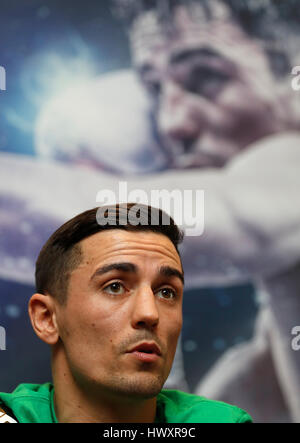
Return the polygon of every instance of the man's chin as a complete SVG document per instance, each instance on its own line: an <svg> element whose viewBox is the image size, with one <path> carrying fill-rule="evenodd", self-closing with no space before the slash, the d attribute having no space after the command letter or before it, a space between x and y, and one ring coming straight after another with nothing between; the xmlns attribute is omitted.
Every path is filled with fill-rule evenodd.
<svg viewBox="0 0 300 443"><path fill-rule="evenodd" d="M134 398L147 399L152 398L157 396L161 390L164 384L165 380L161 376L150 374L137 374L137 375L126 377L122 377L115 380L114 387L115 392L128 397Z"/></svg>

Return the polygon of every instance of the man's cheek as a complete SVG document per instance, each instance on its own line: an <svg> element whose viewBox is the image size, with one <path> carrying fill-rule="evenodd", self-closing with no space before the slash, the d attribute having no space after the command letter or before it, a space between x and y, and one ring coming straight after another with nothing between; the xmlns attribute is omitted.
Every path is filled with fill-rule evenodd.
<svg viewBox="0 0 300 443"><path fill-rule="evenodd" d="M182 319L182 315L178 315L178 316L175 320L174 318L173 326L170 331L170 338L173 342L177 342L178 339L182 328L182 323L183 323Z"/></svg>
<svg viewBox="0 0 300 443"><path fill-rule="evenodd" d="M87 317L86 319L84 315L80 315L76 312L70 312L68 315L60 319L59 325L59 329L60 337L63 342L69 342L71 341L77 343L78 346L80 346L80 343L91 338L91 332L93 329L92 323Z"/></svg>

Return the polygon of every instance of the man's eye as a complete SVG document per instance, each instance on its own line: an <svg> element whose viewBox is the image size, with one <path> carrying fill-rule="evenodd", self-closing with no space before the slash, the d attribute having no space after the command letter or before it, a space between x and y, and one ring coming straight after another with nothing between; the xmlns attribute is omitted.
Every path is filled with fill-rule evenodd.
<svg viewBox="0 0 300 443"><path fill-rule="evenodd" d="M110 294L116 295L120 295L124 293L125 292L125 288L124 287L121 283L117 282L115 282L110 284L104 288L104 291Z"/></svg>
<svg viewBox="0 0 300 443"><path fill-rule="evenodd" d="M196 68L191 72L189 76L186 80L184 85L186 89L190 92L201 95L208 98L213 99L223 88L229 79L227 75L221 72L214 70L206 68Z"/></svg>
<svg viewBox="0 0 300 443"><path fill-rule="evenodd" d="M170 288L163 288L157 292L161 298L168 299L175 299L177 295L175 291Z"/></svg>

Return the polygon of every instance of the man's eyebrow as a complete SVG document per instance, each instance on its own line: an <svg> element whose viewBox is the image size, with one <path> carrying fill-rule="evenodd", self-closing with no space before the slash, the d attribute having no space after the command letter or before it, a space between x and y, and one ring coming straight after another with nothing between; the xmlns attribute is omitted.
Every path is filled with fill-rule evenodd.
<svg viewBox="0 0 300 443"><path fill-rule="evenodd" d="M204 47L200 48L195 48L183 50L178 51L171 55L170 59L170 63L173 65L177 64L182 63L192 58L194 58L198 56L213 57L224 59L224 57L217 51L207 47Z"/></svg>
<svg viewBox="0 0 300 443"><path fill-rule="evenodd" d="M111 271L114 270L130 273L137 273L138 269L136 265L132 263L126 262L123 262L119 263L114 263L102 266L95 271L91 278L91 280L98 276L102 275Z"/></svg>
<svg viewBox="0 0 300 443"><path fill-rule="evenodd" d="M130 273L138 273L138 268L135 264L127 262L123 262L121 263L114 263L102 266L95 271L91 278L91 281L98 276L102 275L111 271L114 270ZM179 278L184 285L184 274L175 268L168 266L161 266L159 270L159 274L166 277L170 277L174 276Z"/></svg>
<svg viewBox="0 0 300 443"><path fill-rule="evenodd" d="M164 276L167 277L172 277L174 276L179 278L184 285L184 273L179 271L175 268L168 266L161 266L159 270L159 274Z"/></svg>

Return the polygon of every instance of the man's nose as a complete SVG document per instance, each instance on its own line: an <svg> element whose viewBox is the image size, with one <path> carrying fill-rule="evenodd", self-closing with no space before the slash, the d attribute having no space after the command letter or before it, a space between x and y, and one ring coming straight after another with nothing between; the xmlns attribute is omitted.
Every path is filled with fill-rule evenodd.
<svg viewBox="0 0 300 443"><path fill-rule="evenodd" d="M153 329L158 325L159 319L159 314L157 306L157 300L153 292L151 287L147 286L141 286L137 291L133 300L132 321L132 326L137 329L144 328L149 329Z"/></svg>
<svg viewBox="0 0 300 443"><path fill-rule="evenodd" d="M201 129L197 113L195 109L195 98L190 96L191 95L175 82L169 81L163 85L160 98L157 118L158 128L160 133L173 139L185 142L195 140L198 136Z"/></svg>

